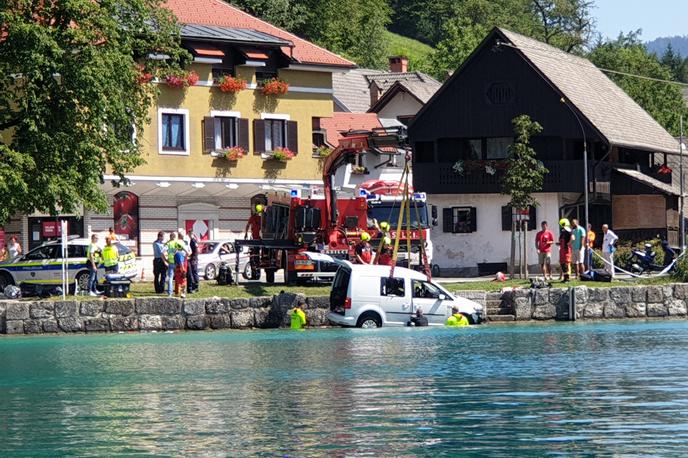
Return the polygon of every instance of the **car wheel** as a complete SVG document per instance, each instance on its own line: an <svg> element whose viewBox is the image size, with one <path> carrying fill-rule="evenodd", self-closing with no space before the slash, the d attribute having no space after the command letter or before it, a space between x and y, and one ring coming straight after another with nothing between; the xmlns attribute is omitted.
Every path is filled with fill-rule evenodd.
<svg viewBox="0 0 688 458"><path fill-rule="evenodd" d="M249 280L260 280L261 274L261 273L260 269L255 269L257 270L252 269L250 263L247 263L244 268L242 275L244 279Z"/></svg>
<svg viewBox="0 0 688 458"><path fill-rule="evenodd" d="M371 312L366 312L358 318L357 327L367 329L378 328L382 326L382 321L380 317L377 313Z"/></svg>
<svg viewBox="0 0 688 458"><path fill-rule="evenodd" d="M89 271L81 271L76 275L75 279L77 284L80 291L84 291L88 292Z"/></svg>
<svg viewBox="0 0 688 458"><path fill-rule="evenodd" d="M8 273L4 272L0 274L0 293L2 293L7 286L15 284L14 283L13 278Z"/></svg>
<svg viewBox="0 0 688 458"><path fill-rule="evenodd" d="M212 263L211 263L206 266L205 271L205 279L211 281L216 279L217 275L217 267Z"/></svg>

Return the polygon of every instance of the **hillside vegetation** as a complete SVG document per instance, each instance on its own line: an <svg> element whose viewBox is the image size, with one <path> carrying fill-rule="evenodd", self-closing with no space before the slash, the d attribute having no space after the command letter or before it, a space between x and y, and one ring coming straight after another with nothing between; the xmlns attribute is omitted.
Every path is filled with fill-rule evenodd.
<svg viewBox="0 0 688 458"><path fill-rule="evenodd" d="M431 72L430 63L434 50L432 47L417 40L407 37L385 30L383 33L384 40L388 56L398 56L396 55L406 56L409 60L409 69L413 71L423 71L427 73Z"/></svg>

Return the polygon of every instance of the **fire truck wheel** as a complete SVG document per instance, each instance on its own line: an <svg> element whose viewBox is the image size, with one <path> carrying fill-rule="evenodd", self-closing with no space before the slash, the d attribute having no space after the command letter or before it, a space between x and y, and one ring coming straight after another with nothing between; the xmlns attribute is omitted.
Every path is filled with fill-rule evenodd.
<svg viewBox="0 0 688 458"><path fill-rule="evenodd" d="M243 273L242 274L243 278L247 280L260 280L261 274L261 273L260 269L252 269L250 264L247 264L244 269Z"/></svg>
<svg viewBox="0 0 688 458"><path fill-rule="evenodd" d="M271 270L267 270L266 268L266 279L267 283L274 283L275 281L275 270L269 269Z"/></svg>

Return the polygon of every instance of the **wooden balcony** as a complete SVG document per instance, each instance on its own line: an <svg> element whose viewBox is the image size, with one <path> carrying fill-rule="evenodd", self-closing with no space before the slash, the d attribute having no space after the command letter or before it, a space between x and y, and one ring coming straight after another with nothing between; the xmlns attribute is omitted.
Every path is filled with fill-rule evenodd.
<svg viewBox="0 0 688 458"><path fill-rule="evenodd" d="M500 193L502 189L501 181L504 171L499 169L493 174L488 174L482 161L466 166L463 174L456 173L451 163L417 163L413 165L413 178L415 190L433 194L461 194L484 193ZM544 164L550 172L545 175L542 192L583 192L583 161L545 161ZM590 171L593 166L589 163Z"/></svg>

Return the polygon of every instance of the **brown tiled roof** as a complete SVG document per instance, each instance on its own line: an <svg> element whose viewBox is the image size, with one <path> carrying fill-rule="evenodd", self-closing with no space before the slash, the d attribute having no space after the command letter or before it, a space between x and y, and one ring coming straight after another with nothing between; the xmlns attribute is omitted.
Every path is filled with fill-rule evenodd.
<svg viewBox="0 0 688 458"><path fill-rule="evenodd" d="M183 24L191 24L210 25L255 30L287 40L293 43L293 57L298 63L351 68L355 67L354 63L295 35L257 18L221 0L167 0L166 5L176 16L179 22ZM291 50L288 46L282 49L289 56Z"/></svg>
<svg viewBox="0 0 688 458"><path fill-rule="evenodd" d="M678 152L678 143L671 135L627 94L594 65L586 59L570 54L544 43L504 29L498 30L569 100L612 145L661 152Z"/></svg>
<svg viewBox="0 0 688 458"><path fill-rule="evenodd" d="M658 190L667 194L674 195L680 195L679 191L671 184L665 183L649 176L639 171L631 169L615 168L615 171L630 177L635 180L641 183L654 188Z"/></svg>
<svg viewBox="0 0 688 458"><path fill-rule="evenodd" d="M336 147L339 143L341 137L340 132L345 132L351 130L371 130L377 127L381 127L380 121L375 113L357 113L335 112L333 118L320 118L320 127L326 130L327 142L331 145Z"/></svg>

